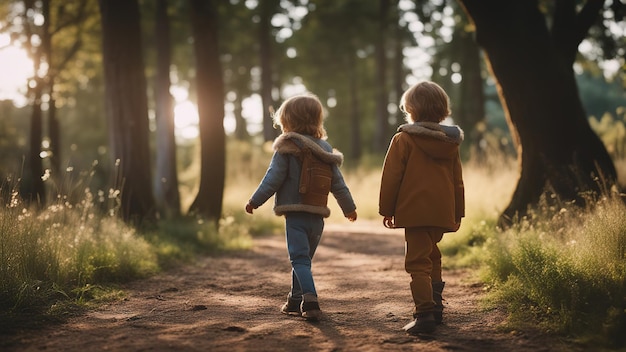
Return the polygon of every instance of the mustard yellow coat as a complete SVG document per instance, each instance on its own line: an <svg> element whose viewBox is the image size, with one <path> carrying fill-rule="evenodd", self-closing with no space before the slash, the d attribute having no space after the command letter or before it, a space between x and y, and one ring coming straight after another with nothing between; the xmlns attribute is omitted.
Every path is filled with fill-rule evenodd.
<svg viewBox="0 0 626 352"><path fill-rule="evenodd" d="M461 163L459 155L459 146L463 138L463 132L458 126L448 126L426 122L418 122L400 126L390 143L383 166L379 202L379 213L383 216L393 216L396 227L429 227L442 229L446 232L456 231L465 212L464 188Z"/></svg>

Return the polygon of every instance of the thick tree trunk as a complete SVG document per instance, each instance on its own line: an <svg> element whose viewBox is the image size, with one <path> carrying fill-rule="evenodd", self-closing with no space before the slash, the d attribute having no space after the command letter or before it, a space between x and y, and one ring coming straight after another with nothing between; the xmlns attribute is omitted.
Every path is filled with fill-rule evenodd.
<svg viewBox="0 0 626 352"><path fill-rule="evenodd" d="M616 171L604 145L590 127L580 99L572 67L573 57L570 50L563 50L563 39L554 42L536 1L462 0L462 4L475 23L477 43L484 48L493 74L497 80L499 93L512 133L518 140L518 156L521 161L521 175L510 203L501 215L500 224L505 226L517 217L525 215L529 207L537 205L544 194L548 193L547 201L573 202L579 205L587 204L587 200L603 192L616 181ZM552 34L562 28L554 27Z"/></svg>
<svg viewBox="0 0 626 352"><path fill-rule="evenodd" d="M136 224L146 220L152 220L155 216L155 203L152 191L151 182L147 97L146 90L147 86L142 55L142 46L138 0L99 0L102 23L103 43L103 57L105 85L105 105L109 129L112 162L118 173L117 186L121 193L120 214L125 221L131 221Z"/></svg>
<svg viewBox="0 0 626 352"><path fill-rule="evenodd" d="M199 190L197 196L191 206L190 212L204 216L212 220L218 220L221 216L225 177L225 135L223 123L224 115L224 85L221 64L219 58L217 0L191 0L191 19L196 60L197 84L201 153L201 173Z"/></svg>
<svg viewBox="0 0 626 352"><path fill-rule="evenodd" d="M171 86L170 75L170 54L171 50L170 39L170 25L167 11L168 7L167 0L157 0L156 12L155 35L159 39L157 43L157 62L155 96L156 103L155 116L157 126L156 131L156 171L155 196L158 209L167 218L175 217L180 215L180 198L178 184L176 152L176 145L174 129L174 116L173 99L169 91Z"/></svg>

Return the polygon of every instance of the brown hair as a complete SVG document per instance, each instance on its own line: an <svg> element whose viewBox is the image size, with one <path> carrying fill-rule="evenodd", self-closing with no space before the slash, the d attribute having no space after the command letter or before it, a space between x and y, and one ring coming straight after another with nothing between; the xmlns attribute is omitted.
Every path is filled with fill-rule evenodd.
<svg viewBox="0 0 626 352"><path fill-rule="evenodd" d="M407 122L434 122L438 123L444 120L451 113L449 105L449 98L444 89L434 82L424 81L414 85L404 92L401 98L400 105L400 109L405 115Z"/></svg>
<svg viewBox="0 0 626 352"><path fill-rule="evenodd" d="M322 139L326 137L326 132L323 125L323 107L318 97L310 93L307 93L299 95L293 96L282 103L278 110L274 113L273 117L274 123L280 126L283 132L294 132L311 136Z"/></svg>

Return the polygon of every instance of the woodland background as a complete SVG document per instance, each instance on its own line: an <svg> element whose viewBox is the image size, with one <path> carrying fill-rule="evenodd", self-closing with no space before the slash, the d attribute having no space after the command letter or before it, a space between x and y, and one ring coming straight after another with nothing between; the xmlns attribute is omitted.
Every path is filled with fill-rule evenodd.
<svg viewBox="0 0 626 352"><path fill-rule="evenodd" d="M12 315L34 300L49 308L54 295L36 299L40 284L80 302L97 282L131 279L167 266L168 260L184 257L189 246L216 248L250 234L276 231L276 221L269 211L252 225L242 214L243 206L264 172L271 154L270 145L280 131L273 127L269 110L294 93L310 91L318 95L326 107L328 141L346 155L344 170L353 191L369 195L357 206L363 218L376 219L377 178L389 140L403 119L397 105L403 90L421 79L433 80L447 89L453 107L450 121L466 131L461 153L470 180L484 176L484 189L469 201L505 194L503 202L487 205L467 222L465 235L449 251L468 253L489 243L489 236L505 231L557 233L555 240L571 241L557 226L576 228L581 215L563 215L570 209L597 216L597 204L611 204L606 214L620 214L625 177L626 129L624 1L536 1L462 0L456 1L384 0L232 0L228 1L106 0L1 0L0 7L0 173L4 203L2 260L3 306ZM626 324L626 288L618 282L626 273L623 217L611 216L611 261L610 299L603 300L598 319L618 330ZM491 262L492 278L519 293L521 288L507 280L513 270L522 270L508 249ZM82 243L84 227L92 236L81 252L60 250L69 235L75 243ZM590 314L576 290L567 312ZM101 243L114 232L128 234L135 242ZM120 259L143 247L136 263L119 264ZM538 306L564 303L541 301L530 290L524 298L539 300ZM605 330L603 337L615 345L624 341ZM583 329L568 317L564 330ZM493 182L493 175L503 175L507 189ZM31 257L50 247L44 259ZM559 283L572 287L570 276ZM468 209L483 206L469 202Z"/></svg>

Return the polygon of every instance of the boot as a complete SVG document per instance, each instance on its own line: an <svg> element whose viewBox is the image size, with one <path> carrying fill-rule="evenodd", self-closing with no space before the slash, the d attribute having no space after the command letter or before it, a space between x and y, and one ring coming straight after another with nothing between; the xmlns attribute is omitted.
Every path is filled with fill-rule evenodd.
<svg viewBox="0 0 626 352"><path fill-rule="evenodd" d="M433 299L435 303L435 307L433 313L435 322L438 324L442 324L444 306L443 305L442 291L443 291L446 282L432 282L433 295Z"/></svg>
<svg viewBox="0 0 626 352"><path fill-rule="evenodd" d="M303 296L303 300L300 308L302 316L307 320L317 321L322 317L322 313L319 306L318 299L316 295L311 293L305 293Z"/></svg>
<svg viewBox="0 0 626 352"><path fill-rule="evenodd" d="M412 322L404 326L403 329L408 333L412 335L416 335L424 333L432 333L436 328L437 323L436 323L433 312L425 312L423 313L414 313L415 320Z"/></svg>
<svg viewBox="0 0 626 352"><path fill-rule="evenodd" d="M301 314L301 310L302 298L299 298L295 299L291 297L291 293L288 296L287 302L283 304L281 308L281 312L284 314L291 315L295 315L300 316Z"/></svg>

